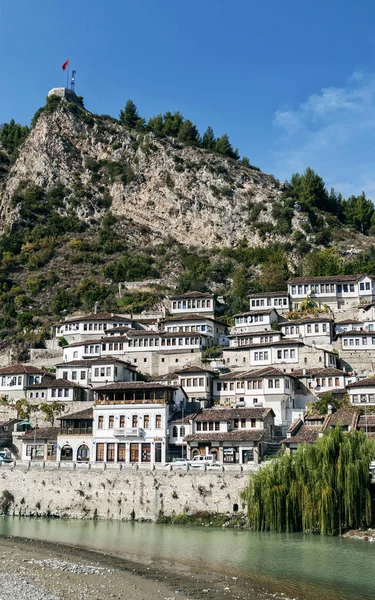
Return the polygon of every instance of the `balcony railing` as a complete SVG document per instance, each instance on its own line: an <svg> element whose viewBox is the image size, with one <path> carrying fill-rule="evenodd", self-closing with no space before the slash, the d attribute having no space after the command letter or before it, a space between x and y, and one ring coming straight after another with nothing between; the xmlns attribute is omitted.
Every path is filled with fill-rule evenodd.
<svg viewBox="0 0 375 600"><path fill-rule="evenodd" d="M134 428L118 428L114 429L114 433L113 431L115 437L134 438L139 438L144 436L144 431L142 428L136 427Z"/></svg>

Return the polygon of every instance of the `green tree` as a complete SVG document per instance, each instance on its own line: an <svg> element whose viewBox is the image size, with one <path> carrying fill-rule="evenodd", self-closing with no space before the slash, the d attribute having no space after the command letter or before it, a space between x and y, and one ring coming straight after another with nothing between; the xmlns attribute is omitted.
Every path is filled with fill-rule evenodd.
<svg viewBox="0 0 375 600"><path fill-rule="evenodd" d="M168 111L164 115L163 133L168 136L174 137L178 137L179 131L184 121L183 115L179 112L172 113Z"/></svg>
<svg viewBox="0 0 375 600"><path fill-rule="evenodd" d="M215 148L216 138L215 140L214 132L211 126L208 126L204 134L203 133L202 143L202 147L207 149L210 150L214 150Z"/></svg>
<svg viewBox="0 0 375 600"><path fill-rule="evenodd" d="M50 423L53 428L56 416L60 416L65 410L66 406L65 404L57 401L47 402L43 403L38 407L40 411L44 414L45 419Z"/></svg>
<svg viewBox="0 0 375 600"><path fill-rule="evenodd" d="M302 444L294 455L285 454L250 477L249 484L242 494L242 499L247 503L247 511L250 527L259 530L267 530L275 532L285 532L299 531L329 535L337 534L349 528L360 528L369 526L371 522L371 498L369 488L369 464L375 457L375 443L360 431L345 432L339 426L327 432L312 445Z"/></svg>
<svg viewBox="0 0 375 600"><path fill-rule="evenodd" d="M162 114L159 114L155 116L151 118L150 118L147 124L147 129L151 130L153 132L158 135L162 135L164 131L164 119Z"/></svg>
<svg viewBox="0 0 375 600"><path fill-rule="evenodd" d="M17 323L19 328L22 329L29 329L32 327L33 323L33 314L29 312L22 312L24 313L19 313L17 317Z"/></svg>
<svg viewBox="0 0 375 600"><path fill-rule="evenodd" d="M320 395L318 399L307 404L307 411L309 414L313 414L317 413L321 415L327 414L330 407L335 410L342 408L350 408L351 404L349 400L347 394L341 399L336 398L331 392L327 392Z"/></svg>
<svg viewBox="0 0 375 600"><path fill-rule="evenodd" d="M223 134L221 137L216 139L215 146L215 151L225 156L236 159L239 159L239 154L237 149L234 150L230 142L227 134Z"/></svg>
<svg viewBox="0 0 375 600"><path fill-rule="evenodd" d="M15 122L13 118L9 123L4 123L0 128L0 141L9 155L13 158L15 158L19 147L25 140L29 133L29 129L27 126L23 126Z"/></svg>
<svg viewBox="0 0 375 600"><path fill-rule="evenodd" d="M348 199L343 201L342 205L343 211L343 217L345 222L364 234L367 234L373 224L372 219L374 212L374 206L371 200L367 199L365 194L363 191L361 195L357 196L352 195Z"/></svg>
<svg viewBox="0 0 375 600"><path fill-rule="evenodd" d="M302 265L303 267L303 276L323 276L336 275L342 272L343 266L342 258L340 256L333 248L326 248L322 250L310 252L303 261Z"/></svg>
<svg viewBox="0 0 375 600"><path fill-rule="evenodd" d="M240 163L242 166L247 168L251 168L251 166L249 158L245 156L243 156L240 161Z"/></svg>
<svg viewBox="0 0 375 600"><path fill-rule="evenodd" d="M126 103L124 110L120 110L120 122L128 127L133 128L142 128L144 125L144 119L139 116L137 108L134 102L129 99Z"/></svg>
<svg viewBox="0 0 375 600"><path fill-rule="evenodd" d="M199 133L196 126L189 120L185 120L180 127L178 134L178 138L182 141L186 143L198 145L200 141Z"/></svg>

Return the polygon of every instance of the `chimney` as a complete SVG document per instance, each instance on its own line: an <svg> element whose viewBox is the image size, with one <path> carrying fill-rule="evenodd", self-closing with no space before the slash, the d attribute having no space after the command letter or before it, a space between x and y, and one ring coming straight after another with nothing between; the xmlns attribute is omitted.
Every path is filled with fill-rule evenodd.
<svg viewBox="0 0 375 600"><path fill-rule="evenodd" d="M331 414L333 413L333 409L332 405L328 405L328 407L327 414Z"/></svg>
<svg viewBox="0 0 375 600"><path fill-rule="evenodd" d="M303 376L306 376L306 368L303 368L302 371Z"/></svg>

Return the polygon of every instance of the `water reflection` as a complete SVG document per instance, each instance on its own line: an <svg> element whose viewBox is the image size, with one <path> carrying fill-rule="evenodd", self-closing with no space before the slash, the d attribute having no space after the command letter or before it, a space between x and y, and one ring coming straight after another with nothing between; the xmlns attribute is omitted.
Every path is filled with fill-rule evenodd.
<svg viewBox="0 0 375 600"><path fill-rule="evenodd" d="M1 518L0 523L0 534L20 536L91 548L118 555L138 561L162 560L210 569L229 571L249 578L293 597L329 600L369 600L374 598L375 578L374 560L375 556L375 545L354 540L297 534L277 534L246 532L242 531L125 522L33 519L19 518Z"/></svg>

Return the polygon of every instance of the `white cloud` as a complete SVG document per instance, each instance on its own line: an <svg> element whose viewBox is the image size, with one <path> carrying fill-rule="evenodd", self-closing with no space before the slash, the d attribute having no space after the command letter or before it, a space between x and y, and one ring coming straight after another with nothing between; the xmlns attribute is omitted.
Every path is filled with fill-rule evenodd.
<svg viewBox="0 0 375 600"><path fill-rule="evenodd" d="M292 172L301 171L310 166L318 171L324 178L328 187L332 186L346 195L364 190L375 198L375 177L372 172L375 161L375 147L373 143L375 130L375 74L353 73L344 87L332 87L324 88L309 97L296 108L280 108L274 115L273 123L276 134L276 141L271 170L282 179L290 178Z"/></svg>

